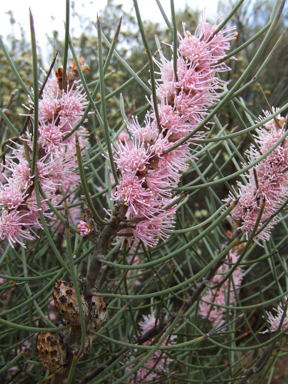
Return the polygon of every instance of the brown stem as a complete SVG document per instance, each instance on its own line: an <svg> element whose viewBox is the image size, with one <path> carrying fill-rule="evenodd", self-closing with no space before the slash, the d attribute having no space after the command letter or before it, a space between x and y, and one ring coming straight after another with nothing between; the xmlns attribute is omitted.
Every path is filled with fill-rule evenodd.
<svg viewBox="0 0 288 384"><path fill-rule="evenodd" d="M85 299L89 306L90 307L94 286L102 265L102 261L104 258L106 251L106 247L111 237L116 235L120 227L121 222L123 222L128 208L124 205L124 201L118 200L115 205L112 214L110 225L105 225L102 232L98 231L90 211L86 203L84 208L86 212L87 220L93 228L92 235L90 239L96 246L93 252L89 268L85 279L83 283L84 285L84 293ZM72 326L70 332L66 335L65 342L67 349L67 361L60 371L55 373L51 384L64 384L69 374L74 355L77 354L81 347L81 326ZM89 324L87 324L87 328L89 328ZM85 198L81 198L85 201Z"/></svg>
<svg viewBox="0 0 288 384"><path fill-rule="evenodd" d="M106 225L103 230L95 240L96 249L93 252L92 258L89 269L87 273L86 278L84 284L84 295L88 303L91 301L92 293L95 283L102 265L102 262L105 256L107 243L108 243L111 237L116 235L119 229L120 223L124 220L127 210L127 206L124 205L124 201L120 200L116 202L113 210L110 225Z"/></svg>
<svg viewBox="0 0 288 384"><path fill-rule="evenodd" d="M105 225L102 232L98 231L92 215L85 201L85 197L82 197L85 203L84 208L86 212L86 221L94 228L90 239L96 246L93 252L89 268L84 283L84 294L86 301L90 308L94 286L100 270L106 251L106 247L111 237L116 235L120 227L120 223L123 223L127 210L127 208L122 200L117 201L114 207L109 225ZM73 359L79 351L81 347L81 326L72 326L70 330L66 335L65 340L65 344L67 348L67 361L60 371L55 373L51 384L65 384L68 377ZM89 329L89 318L87 318L86 329Z"/></svg>

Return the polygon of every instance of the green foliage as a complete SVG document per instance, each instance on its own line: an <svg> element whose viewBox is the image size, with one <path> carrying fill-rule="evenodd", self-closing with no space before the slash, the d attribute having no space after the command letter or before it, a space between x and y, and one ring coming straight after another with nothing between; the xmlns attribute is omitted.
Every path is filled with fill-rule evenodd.
<svg viewBox="0 0 288 384"><path fill-rule="evenodd" d="M108 308L108 322L98 330L92 330L94 337L92 348L73 362L68 368L68 383L127 383L125 368L131 364L130 355L134 358L133 363L143 367L147 356L160 349L166 354L166 371L160 372L155 382L176 383L244 383L251 369L251 383L271 383L276 376L285 382L287 374L282 367L287 358L286 337L283 331L262 334L269 327L266 312L282 302L286 313L285 297L288 293L287 251L288 233L285 200L279 215L280 221L269 241L259 245L253 241L253 235L242 238L241 265L245 272L243 287L232 304L227 293L225 326L219 329L198 315L200 297L193 298L201 284L210 285L207 276L237 242L228 236L234 228L226 218L234 206L222 202L228 191L235 193L232 186L248 170L244 150L252 141L256 127L255 116L263 109L269 109L256 82L260 83L270 103L281 108L282 116L287 109L287 84L285 38L255 82L240 93L235 95L255 75L282 32L284 21L281 17L275 31L266 29L261 36L236 55L239 61L228 61L232 69L226 80L232 80L219 105L212 106L209 118L214 124L199 147L196 160L190 163L175 194L179 195L175 228L165 242L161 241L153 248L146 247L142 242L131 248L114 237L109 239L97 283ZM113 211L111 196L115 187L108 152L111 141L113 147L118 133L125 128L124 120L135 114L141 119L150 106L145 97L149 91L147 58L136 20L110 0L100 17L103 35L101 49L98 45L97 31L90 19L72 13L72 17L79 18L84 31L79 39L72 36L69 48L69 58L82 54L91 70L81 77L90 105L87 127L91 147L83 153L77 153L82 184L79 191L71 191L74 200L68 207L68 217L73 206L81 207L81 211L90 212L79 196L84 194L98 214L93 216L101 232L110 218L105 212ZM5 241L1 242L0 270L1 286L0 343L1 347L0 372L5 383L20 384L55 381L48 370L43 368L36 357L36 333L43 332L62 333L67 336L68 327L51 303L55 283L57 279L73 281L78 303L86 287L80 283L91 267L95 245L88 237L81 237L76 230L77 223L66 224L64 206L56 208L50 205L51 213L60 217L61 234L53 226L37 231L37 240L26 242L26 249L17 245L13 248ZM267 24L271 15L269 8L261 9L256 2L253 12L250 7L242 8L232 16L230 22L238 27L239 37L232 49L236 49ZM31 53L24 34L19 41L10 36L7 40L9 54L29 91L33 83ZM141 342L139 323L143 316L153 312L163 321L163 310L169 319L161 331L147 343ZM0 89L0 103L9 102L13 89L19 86L4 54L0 51L1 70ZM154 37L155 33L159 40L171 44L172 33L159 24L145 23L143 29L153 54L158 49ZM8 117L17 132L23 126L25 117L19 117L20 105L27 102L27 97L21 88L17 101L9 109ZM179 20L187 22L187 28L193 32L200 15L187 6L186 10L177 16L178 30L182 30ZM55 30L49 40L52 55L59 51L58 66L62 63L65 46ZM104 37L112 44L120 14L124 17L116 48L122 60L109 55L109 47ZM160 347L162 342L173 335L177 337L174 344ZM2 145L9 135L8 125L3 124L6 133L1 136ZM164 46L165 54L169 57L170 47ZM82 313L81 320L82 331L86 325ZM255 16L250 24L245 17L251 17ZM129 79L130 83L120 88ZM82 332L82 350L84 337Z"/></svg>

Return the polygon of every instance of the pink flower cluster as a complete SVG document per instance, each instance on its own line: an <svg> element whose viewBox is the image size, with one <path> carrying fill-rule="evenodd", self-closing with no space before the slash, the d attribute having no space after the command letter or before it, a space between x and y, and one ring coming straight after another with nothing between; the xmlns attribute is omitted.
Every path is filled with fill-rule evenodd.
<svg viewBox="0 0 288 384"><path fill-rule="evenodd" d="M247 184L238 183L239 189L237 193L239 197L239 202L231 213L231 218L243 232L246 232L247 237L252 231L258 218L262 203L265 202L265 206L257 232L260 231L255 238L264 241L269 240L271 230L279 220L278 216L273 217L265 227L263 222L271 217L281 205L283 201L288 195L288 173L286 170L288 166L288 142L287 137L283 142L266 157L250 170L247 176ZM285 119L279 115L276 119L271 120L258 130L258 135L255 139L258 149L253 144L247 152L250 162L253 162L268 151L285 133L286 129L285 124ZM266 111L264 116L268 117L271 113ZM231 193L230 197L234 199ZM260 121L264 118L260 117Z"/></svg>
<svg viewBox="0 0 288 384"><path fill-rule="evenodd" d="M76 82L65 92L61 90L57 77L52 77L47 83L44 89L43 97L39 102L39 119L38 154L37 169L40 186L51 204L56 207L67 194L73 192L80 182L78 174L75 170L77 163L74 133L68 139L63 140L64 136L78 123L82 116L87 103L81 87ZM7 239L12 247L17 243L25 247L24 241L34 239L36 229L41 228L41 224L34 186L34 177L31 173L32 150L33 142L32 136L27 128L25 137L20 137L24 144L11 145L11 153L5 159L6 163L3 168L4 181L0 188L0 203L2 207L2 214L0 218L0 239ZM53 218L45 199L41 197L41 209L46 218ZM85 131L83 127L76 132L82 137L81 146L85 144ZM79 213L77 208L70 210L71 214L77 217ZM73 199L69 197L65 200L69 202ZM26 154L24 148L25 144L27 148ZM31 109L33 105L31 100ZM26 157L29 152L29 158Z"/></svg>
<svg viewBox="0 0 288 384"><path fill-rule="evenodd" d="M281 205L284 199L287 198L288 174L286 170L288 166L288 142L285 138L281 144L254 167L250 169L247 178L247 184L238 183L239 189L237 193L239 197L238 203L231 213L230 217L240 230L248 236L253 230L260 213L262 203L266 202L257 231L258 232L254 240L269 240L271 230L279 219L277 215L271 219L271 217ZM229 296L229 306L235 301L235 286L236 292L240 290L243 274L242 268L238 267L233 274L234 287L230 282L230 293L228 297L229 279L217 289L214 290L208 289L202 298L203 300L212 304L201 302L199 314L204 318L208 318L214 325L218 324L226 311L225 308L213 306L213 303L225 306ZM247 152L250 162L253 162L268 151L276 142L282 138L286 131L284 118L279 115L276 118L271 120L258 130L258 134L255 138L257 148L253 144ZM271 329L276 330L279 325L283 312L280 305L277 310L278 316L274 317L270 312L267 317L271 325ZM212 285L219 283L224 277L229 265L224 263L212 280ZM235 263L237 259L236 254L230 252L230 262ZM264 117L268 117L271 113L266 111ZM225 200L235 199L231 192L230 198ZM264 221L270 219L266 225ZM284 326L288 325L285 319ZM263 116L258 119L263 121Z"/></svg>
<svg viewBox="0 0 288 384"><path fill-rule="evenodd" d="M282 320L283 316L285 316L284 317L280 330L283 330L288 327L288 317L287 310L284 314L284 311L282 307L282 303L280 303L277 308L278 309L274 308L274 310L277 314L276 316L272 316L274 315L270 312L266 312L267 316L268 324L269 322L270 330L271 332L275 332L279 330L280 324ZM270 331L266 330L266 331L262 333L267 333ZM288 331L288 329L286 333L287 335Z"/></svg>
<svg viewBox="0 0 288 384"><path fill-rule="evenodd" d="M165 360L168 365L172 360L168 358L164 352L157 350L144 364L146 368L142 367L137 371L136 376L136 381L134 381L135 375L131 375L127 380L130 382L140 383L149 382L157 377L157 373L153 371L162 372L166 372L165 365ZM143 334L147 332L156 326L156 321L155 314L153 311L153 315L143 316L143 321L139 323L141 330ZM162 346L172 344L176 337L172 336L166 339L162 344ZM126 368L126 373L130 371L136 365L132 363L129 367ZM151 345L150 341L146 341L143 345ZM131 361L133 361L135 357L130 357ZM137 363L141 361L141 359L136 361ZM157 324L159 324L159 320ZM154 371L150 370L153 369Z"/></svg>
<svg viewBox="0 0 288 384"><path fill-rule="evenodd" d="M225 55L225 51L230 47L229 41L235 38L234 28L220 31L214 34L218 26L211 26L203 20L202 26L197 29L194 37L184 29L184 37L179 36L179 49L173 54L177 55L177 79L174 72L173 60L169 61L161 54L161 62L156 62L160 69L160 77L157 82L157 106L159 117L158 125L155 110L147 113L143 128L135 117L128 125L128 134L121 136L115 156L116 167L122 173L122 178L112 197L113 200L123 199L128 207L127 220L143 218L142 222L132 223L130 227L122 230L122 233L133 234L136 241L142 240L148 247L156 244L159 238L167 237L166 230L170 229L174 223L173 216L176 210L173 200L172 188L176 187L179 182L181 175L188 167L188 161L193 159L189 145L193 145L193 140L188 141L167 153L169 149L198 126L208 114L207 107L219 101L219 91L223 90L224 82L219 78L218 73L230 69L224 64L217 64ZM201 132L194 136L194 140L203 137ZM196 153L196 146L192 152ZM132 237L128 237L129 244ZM166 209L167 205L173 208Z"/></svg>
<svg viewBox="0 0 288 384"><path fill-rule="evenodd" d="M199 305L199 315L204 319L208 318L213 324L213 326L222 325L224 321L223 318L227 310L223 307L214 306L213 304L224 306L232 306L235 301L235 291L238 293L240 289L244 275L243 269L239 266L238 266L229 278L220 286L214 289L208 288L202 298L202 300ZM218 270L211 282L211 287L221 282L227 275L238 259L238 251L236 247L230 252L229 257L226 261Z"/></svg>

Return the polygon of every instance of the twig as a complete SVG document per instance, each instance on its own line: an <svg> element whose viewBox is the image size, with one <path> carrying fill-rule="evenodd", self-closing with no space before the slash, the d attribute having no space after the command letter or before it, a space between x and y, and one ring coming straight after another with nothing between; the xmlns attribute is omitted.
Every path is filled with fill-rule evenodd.
<svg viewBox="0 0 288 384"><path fill-rule="evenodd" d="M93 228L92 236L89 238L96 246L93 252L91 262L86 277L83 282L83 293L90 309L92 299L94 286L102 265L102 261L104 258L106 251L106 247L111 237L116 235L119 229L120 229L127 211L127 206L124 205L124 201L120 200L116 202L111 216L111 220L108 225L105 225L102 232L98 231L94 220L86 201L85 197L81 196L85 203L84 207L86 214L86 219ZM77 326L72 326L69 334L65 341L68 347L68 352L67 361L64 367L58 372L56 372L51 383L52 384L64 383L68 376L73 363L75 363L75 351L79 351L81 346L81 327ZM89 328L89 324L87 324L87 329Z"/></svg>
<svg viewBox="0 0 288 384"><path fill-rule="evenodd" d="M105 254L106 250L106 246L109 241L111 237L116 235L120 227L120 223L124 220L127 210L127 206L125 206L123 200L118 200L115 204L109 225L105 225L102 232L97 232L97 236L91 239L95 244L96 246L93 252L92 258L88 272L84 281L84 295L89 305L93 294L92 290L93 290L96 280L100 271Z"/></svg>
<svg viewBox="0 0 288 384"><path fill-rule="evenodd" d="M245 372L245 376L236 384L245 384L248 380L253 374L257 373L262 364L264 364L266 359L269 357L275 347L278 353L280 348L280 344L279 342L275 345L273 342L270 347L265 349L264 350L263 354L259 357L258 356L258 360L254 366Z"/></svg>

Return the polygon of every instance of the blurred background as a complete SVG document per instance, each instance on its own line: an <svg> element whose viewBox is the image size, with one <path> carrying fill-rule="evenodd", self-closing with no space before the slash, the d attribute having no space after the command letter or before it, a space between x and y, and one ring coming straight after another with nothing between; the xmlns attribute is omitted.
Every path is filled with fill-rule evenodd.
<svg viewBox="0 0 288 384"><path fill-rule="evenodd" d="M52 0L40 6L36 0L26 0L21 2L5 2L1 7L0 35L25 83L29 86L32 84L32 70L30 48L29 6L33 12L38 48L39 66L47 71L54 56L58 51L57 66L61 66L63 55L65 1ZM91 69L86 75L87 83L97 79L97 35L95 26L96 14L100 17L103 31L110 41L113 37L121 15L122 17L122 26L116 49L135 71L140 70L147 62L145 50L136 23L132 0L108 0L106 1L72 1L70 29L74 44L78 51L86 60ZM280 45L274 51L270 61L253 86L243 91L241 95L255 115L259 115L263 107L263 96L259 91L258 82L260 83L272 106L279 106L288 99L288 68L287 63L288 55L287 48L288 38L287 33ZM202 12L204 8L207 20L213 24L222 15L227 15L237 1L189 0L177 0L176 5L178 30L182 31L182 22L186 22L186 28L193 33L197 25L202 19ZM235 25L239 35L232 48L240 46L264 26L270 17L273 0L253 0L243 3L227 27ZM139 0L139 6L144 22L148 40L154 52L158 49L155 40L155 34L161 42L171 42L171 36L162 17L155 0ZM237 56L238 60L230 60L227 64L233 69L224 79L234 82L242 72L263 40L262 36L247 47ZM0 103L9 101L11 93L18 85L1 49L0 51ZM116 88L130 77L117 60L112 60L109 70L113 72L106 84L110 91ZM143 92L134 81L123 93L127 103L133 110L143 103ZM263 59L273 47L277 39L287 26L288 6L286 5L273 40L263 55ZM20 91L10 113L16 113L12 120L19 119L18 114L25 112L22 104L26 102L24 93ZM233 124L234 115L225 110L221 115L231 127ZM170 17L170 1L162 1L165 12ZM146 83L149 78L149 72L144 70L141 75ZM250 77L258 71L256 67ZM112 114L116 112L112 107Z"/></svg>

